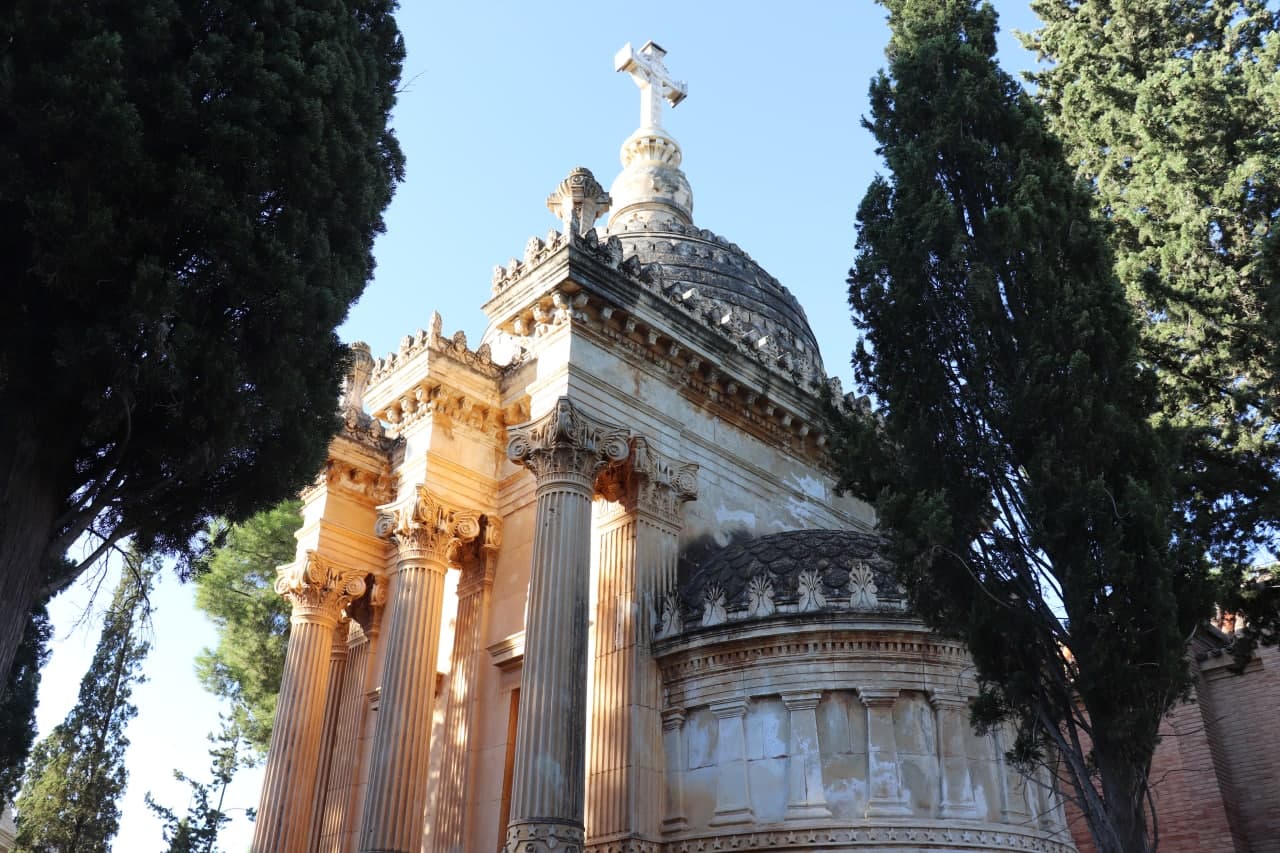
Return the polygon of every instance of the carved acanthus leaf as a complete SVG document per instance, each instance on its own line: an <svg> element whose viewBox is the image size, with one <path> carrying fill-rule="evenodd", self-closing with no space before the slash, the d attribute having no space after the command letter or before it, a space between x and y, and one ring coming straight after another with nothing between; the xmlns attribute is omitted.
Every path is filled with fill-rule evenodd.
<svg viewBox="0 0 1280 853"><path fill-rule="evenodd" d="M353 599L364 595L366 571L336 565L315 551L307 551L302 560L279 568L274 586L276 593L290 600L293 606L293 621L319 621L336 623L343 607Z"/></svg>
<svg viewBox="0 0 1280 853"><path fill-rule="evenodd" d="M412 498L398 505L382 507L374 530L379 537L392 539L399 549L401 559L422 559L435 564L459 565L468 558L467 550L481 533L483 515L477 511L451 506L422 485L418 485Z"/></svg>
<svg viewBox="0 0 1280 853"><path fill-rule="evenodd" d="M566 397L561 397L552 411L536 421L510 429L507 455L510 460L531 470L540 482L547 478L572 478L586 480L588 485L593 484L598 473L608 466L626 459L629 453L628 435L625 430L587 415Z"/></svg>

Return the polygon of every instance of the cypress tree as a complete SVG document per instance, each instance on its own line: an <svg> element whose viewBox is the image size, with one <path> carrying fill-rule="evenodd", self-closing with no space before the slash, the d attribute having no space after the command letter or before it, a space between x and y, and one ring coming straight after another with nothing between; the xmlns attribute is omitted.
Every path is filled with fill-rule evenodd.
<svg viewBox="0 0 1280 853"><path fill-rule="evenodd" d="M53 630L43 603L32 612L0 702L0 811L11 805L22 781L24 768L37 732L35 717L40 679L40 671L49 658L48 643Z"/></svg>
<svg viewBox="0 0 1280 853"><path fill-rule="evenodd" d="M131 700L133 686L142 680L140 669L149 647L141 636L154 569L134 552L129 555L105 617L104 625L90 668L81 681L78 700L62 723L35 746L16 805L18 830L14 853L108 853L120 821L118 802L127 782L125 755L129 742L124 730L137 711Z"/></svg>
<svg viewBox="0 0 1280 853"><path fill-rule="evenodd" d="M1119 276L1141 319L1141 355L1156 371L1161 387L1161 418L1184 433L1177 497L1196 536L1208 540L1233 589L1259 546L1276 551L1280 506L1280 280L1275 261L1280 232L1280 10L1262 0L1037 0L1031 4L1044 25L1023 41L1048 64L1032 76L1051 129L1063 140L1069 161L1094 191L1108 224Z"/></svg>
<svg viewBox="0 0 1280 853"><path fill-rule="evenodd" d="M1191 626L1206 610L1203 561L1194 541L1178 536L1171 471L1178 451L1176 434L1152 426L1156 384L1139 366L1137 331L1087 188L1079 185L1036 105L995 62L996 15L991 7L966 0L886 0L891 30L888 67L871 84L871 129L890 174L874 181L859 207L856 263L850 274L850 301L862 340L854 357L855 377L881 405L877 417L852 419L844 442L845 484L873 496L916 609L932 627L968 643L981 689L973 717L983 727L1008 721L1017 729L1014 756L1023 762L1056 761L1102 852L1148 850L1147 776L1161 718L1187 686L1183 644Z"/></svg>
<svg viewBox="0 0 1280 853"><path fill-rule="evenodd" d="M198 782L180 771L174 770L174 778L191 786L191 801L186 815L180 817L171 809L160 805L147 793L145 799L147 806L163 823L163 838L167 845L164 853L216 853L215 844L222 828L231 819L224 809L225 792L235 773L245 762L242 754L243 736L234 719L224 719L222 731L209 736L212 780L208 783Z"/></svg>
<svg viewBox="0 0 1280 853"><path fill-rule="evenodd" d="M296 493L317 473L338 424L334 409L347 351L334 332L373 273L372 247L405 162L389 123L404 54L391 0L137 0L83 3L18 0L0 5L0 270L6 297L0 316L0 583L0 682L8 671L30 609L126 537L146 552L186 553L192 539L212 516L239 521ZM95 547L80 563L64 567L63 555L87 533Z"/></svg>

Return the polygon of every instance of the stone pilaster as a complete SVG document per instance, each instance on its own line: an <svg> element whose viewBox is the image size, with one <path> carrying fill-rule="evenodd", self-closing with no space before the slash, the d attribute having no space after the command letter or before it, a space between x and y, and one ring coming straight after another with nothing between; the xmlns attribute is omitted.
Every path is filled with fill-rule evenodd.
<svg viewBox="0 0 1280 853"><path fill-rule="evenodd" d="M897 689L876 690L859 688L859 696L867 709L868 799L866 814L867 818L902 816L910 814L910 809L902 790L900 765L897 750L893 714L899 693Z"/></svg>
<svg viewBox="0 0 1280 853"><path fill-rule="evenodd" d="M656 843L661 835L664 776L661 717L662 685L660 669L650 655L658 604L674 589L683 503L696 497L697 465L676 463L652 449L644 438L633 438L628 462L611 470L601 488L606 497L616 502L617 510L602 523L599 532L596 634L586 818L587 839L641 839Z"/></svg>
<svg viewBox="0 0 1280 853"><path fill-rule="evenodd" d="M748 705L746 699L736 698L711 703L710 709L717 719L717 779L715 813L708 823L713 826L734 825L754 822L754 813L752 809L748 776L745 734L745 717Z"/></svg>
<svg viewBox="0 0 1280 853"><path fill-rule="evenodd" d="M379 620L386 601L388 583L385 578L376 578L366 596L353 603L348 609L347 657L342 685L339 710L320 829L317 853L341 853L345 849L344 836L348 835L359 816L359 803L356 798L360 759L359 747L365 724L372 654L376 647Z"/></svg>
<svg viewBox="0 0 1280 853"><path fill-rule="evenodd" d="M662 711L662 720L666 766L666 804L662 827L663 833L674 833L687 830L688 824L684 801L684 777L688 763L684 732L686 716L684 709L674 708Z"/></svg>
<svg viewBox="0 0 1280 853"><path fill-rule="evenodd" d="M413 498L379 516L378 535L391 536L399 550L386 616L384 664L359 849L365 853L418 853L422 844L424 808L426 804L436 667L446 569L481 532L482 515L450 506L419 485Z"/></svg>
<svg viewBox="0 0 1280 853"><path fill-rule="evenodd" d="M973 790L966 745L969 732L968 712L969 708L968 700L961 696L944 695L935 692L930 698L930 702L935 711L937 723L941 789L941 795L939 816L948 819L977 819L978 812Z"/></svg>
<svg viewBox="0 0 1280 853"><path fill-rule="evenodd" d="M332 636L345 603L364 593L366 573L334 565L312 550L298 563L280 568L274 589L292 602L291 629L252 847L253 853L307 853L317 788L325 718L325 701L329 686Z"/></svg>
<svg viewBox="0 0 1280 853"><path fill-rule="evenodd" d="M823 785L820 749L818 739L816 709L822 695L819 691L783 692L781 698L789 713L790 732L788 755L788 797L785 820L802 820L830 818L831 814L826 802Z"/></svg>
<svg viewBox="0 0 1280 853"><path fill-rule="evenodd" d="M476 685L487 627L490 595L495 574L496 560L501 541L499 524L494 519L486 518L481 558L465 570L458 587L458 606L444 720L441 765L434 825L429 840L429 849L438 853L466 853L466 818L471 782L471 740L476 724Z"/></svg>
<svg viewBox="0 0 1280 853"><path fill-rule="evenodd" d="M530 469L537 478L537 499L510 816L506 837L507 853L577 853L583 845L588 583L592 501L597 476L606 466L626 459L629 449L625 431L591 418L562 397L552 412L532 423L511 429L507 453L511 460Z"/></svg>

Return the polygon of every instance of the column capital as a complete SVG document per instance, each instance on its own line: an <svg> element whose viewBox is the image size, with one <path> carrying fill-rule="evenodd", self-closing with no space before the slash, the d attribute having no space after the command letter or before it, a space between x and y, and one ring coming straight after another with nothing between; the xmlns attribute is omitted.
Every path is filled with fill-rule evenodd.
<svg viewBox="0 0 1280 853"><path fill-rule="evenodd" d="M365 571L337 566L313 550L308 550L301 561L278 568L274 588L276 593L288 599L292 605L291 621L295 623L309 622L336 627L343 607L353 599L363 595L365 588Z"/></svg>
<svg viewBox="0 0 1280 853"><path fill-rule="evenodd" d="M928 700L934 710L968 711L970 705L970 698L962 695L942 693L938 691L929 691Z"/></svg>
<svg viewBox="0 0 1280 853"><path fill-rule="evenodd" d="M900 689L881 689L859 688L857 690L859 697L863 704L870 708L885 709L892 709L900 694Z"/></svg>
<svg viewBox="0 0 1280 853"><path fill-rule="evenodd" d="M491 516L485 516L482 535L477 539L479 543L479 559L472 561L471 565L464 569L457 588L457 593L460 598L464 596L481 592L491 587L495 577L497 555L501 545L501 521Z"/></svg>
<svg viewBox="0 0 1280 853"><path fill-rule="evenodd" d="M608 499L620 501L677 529L682 526L681 508L683 503L697 499L699 465L679 461L657 451L647 439L637 435L629 441L629 457L625 463L611 470L603 491Z"/></svg>
<svg viewBox="0 0 1280 853"><path fill-rule="evenodd" d="M748 699L739 697L714 701L709 704L709 710L717 717L723 719L745 716L748 708Z"/></svg>
<svg viewBox="0 0 1280 853"><path fill-rule="evenodd" d="M788 691L780 694L785 707L790 711L815 710L823 694L819 691Z"/></svg>
<svg viewBox="0 0 1280 853"><path fill-rule="evenodd" d="M479 511L452 506L422 485L418 485L413 496L401 503L381 506L374 532L381 538L391 539L398 547L400 561L419 560L441 567L460 564L464 558L464 549L480 536L484 517Z"/></svg>
<svg viewBox="0 0 1280 853"><path fill-rule="evenodd" d="M683 708L668 708L661 711L661 718L663 730L668 731L674 730L682 728L687 718L687 711Z"/></svg>
<svg viewBox="0 0 1280 853"><path fill-rule="evenodd" d="M626 459L630 451L627 430L589 416L565 397L560 397L553 410L537 420L510 429L507 456L513 462L529 469L537 479L539 486L559 481L571 481L588 490L593 489L596 475L608 466Z"/></svg>

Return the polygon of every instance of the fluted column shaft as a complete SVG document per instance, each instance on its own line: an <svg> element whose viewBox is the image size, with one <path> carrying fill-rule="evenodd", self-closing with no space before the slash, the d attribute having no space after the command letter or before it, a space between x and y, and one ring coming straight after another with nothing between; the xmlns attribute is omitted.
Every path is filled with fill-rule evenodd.
<svg viewBox="0 0 1280 853"><path fill-rule="evenodd" d="M344 837L351 829L351 825L358 817L358 809L353 802L360 762L359 747L365 724L370 674L370 664L377 631L376 625L384 606L387 589L386 578L378 578L368 597L354 605L346 643L348 650L341 691L340 704L317 848L318 853L343 853Z"/></svg>
<svg viewBox="0 0 1280 853"><path fill-rule="evenodd" d="M458 588L458 608L444 722L440 777L434 825L431 832L429 849L438 853L465 853L467 804L470 796L471 770L471 739L476 724L477 680L487 625L499 538L497 525L491 518L486 527L483 559L464 574Z"/></svg>
<svg viewBox="0 0 1280 853"><path fill-rule="evenodd" d="M327 798L333 754L337 738L345 671L348 655L347 639L349 632L349 620L344 618L339 620L332 633L329 667L319 761L316 776L315 799L311 814L311 826L307 848L313 851L317 849L321 839L325 803Z"/></svg>
<svg viewBox="0 0 1280 853"><path fill-rule="evenodd" d="M365 591L362 574L335 566L311 551L301 563L279 569L275 590L292 601L291 629L251 851L255 853L307 853L314 810L325 718L333 635L343 604Z"/></svg>
<svg viewBox="0 0 1280 853"><path fill-rule="evenodd" d="M528 425L511 429L508 458L531 469L537 478L535 523L510 816L506 838L507 853L578 853L583 843L588 594L592 501L596 476L607 464L625 459L629 452L625 432L590 418L563 397L550 414Z"/></svg>
<svg viewBox="0 0 1280 853"><path fill-rule="evenodd" d="M437 661L446 570L459 549L479 535L480 515L448 507L423 487L418 487L416 497L379 518L379 533L393 536L399 548L399 559L392 580L384 633L385 652L377 723L371 753L371 769L362 822L360 850L366 853L419 853L422 842L424 811L426 804Z"/></svg>
<svg viewBox="0 0 1280 853"><path fill-rule="evenodd" d="M696 465L675 463L653 450L642 436L631 439L631 455L625 464L612 470L601 490L618 505L600 528L595 656L592 692L593 707L588 774L587 840L608 839L612 844L624 838L658 842L663 826L662 798L665 770L661 713L662 695L661 673L650 651L658 608L674 589L683 503L696 497Z"/></svg>

